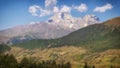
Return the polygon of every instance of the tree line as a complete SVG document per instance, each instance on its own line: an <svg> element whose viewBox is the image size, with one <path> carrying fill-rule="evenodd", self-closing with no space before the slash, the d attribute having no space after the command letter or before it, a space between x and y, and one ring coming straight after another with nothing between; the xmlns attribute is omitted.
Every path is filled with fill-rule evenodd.
<svg viewBox="0 0 120 68"><path fill-rule="evenodd" d="M35 60L29 60L28 58L24 58L20 61L22 62L17 62L17 61L13 55L11 55L5 54L7 55L0 54L0 68L71 68L71 63L70 62L64 63L59 63L59 64L55 62L57 61L52 60L44 61L44 60L39 62L33 61ZM81 67L84 68L98 68L94 66L95 65L91 66L90 66L86 63ZM112 65L109 67L106 68L119 68L119 66L113 66ZM101 68L105 68L107 67L103 67Z"/></svg>
<svg viewBox="0 0 120 68"><path fill-rule="evenodd" d="M0 68L71 68L71 66L70 62L65 63L61 63L57 64L56 61L52 60L53 61L43 61L39 62L31 61L27 58L23 58L21 61L21 62L18 63L14 56L13 55L9 55L7 54L5 55L0 55Z"/></svg>

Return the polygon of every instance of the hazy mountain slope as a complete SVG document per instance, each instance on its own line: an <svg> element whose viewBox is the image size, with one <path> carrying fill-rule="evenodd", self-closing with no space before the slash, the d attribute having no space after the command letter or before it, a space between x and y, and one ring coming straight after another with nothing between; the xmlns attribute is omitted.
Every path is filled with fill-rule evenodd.
<svg viewBox="0 0 120 68"><path fill-rule="evenodd" d="M0 35L0 44L5 43L9 40L10 40L10 38L2 35Z"/></svg>
<svg viewBox="0 0 120 68"><path fill-rule="evenodd" d="M47 47L58 47L66 45L68 45L81 46L89 49L95 51L102 51L107 49L116 48L120 48L120 41L119 43L120 37L120 26L116 25L118 26L113 26L114 25L118 24L120 23L119 20L120 22L120 17L112 19L100 24L96 24L92 25L89 26L76 31L68 35L58 39L46 40L33 40L23 43L17 45L20 46L28 48L32 48L31 47L33 48L44 47L42 46ZM108 27L111 26L112 26L114 27ZM112 24L109 24L110 23Z"/></svg>

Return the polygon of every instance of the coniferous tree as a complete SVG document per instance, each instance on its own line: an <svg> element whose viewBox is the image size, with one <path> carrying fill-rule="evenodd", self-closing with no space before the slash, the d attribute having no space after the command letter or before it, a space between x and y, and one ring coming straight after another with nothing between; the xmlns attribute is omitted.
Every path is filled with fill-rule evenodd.
<svg viewBox="0 0 120 68"><path fill-rule="evenodd" d="M19 63L17 63L17 61L13 55L7 55L9 54L5 55L0 55L0 62L3 62L1 63L0 64L0 68L71 68L71 66L70 62L66 63L61 63L57 64L56 61L44 61L37 63L38 62L28 60L28 58L23 58L21 62Z"/></svg>
<svg viewBox="0 0 120 68"><path fill-rule="evenodd" d="M65 65L66 68L71 68L71 66L70 62L67 62Z"/></svg>
<svg viewBox="0 0 120 68"><path fill-rule="evenodd" d="M57 61L52 61L51 65L52 65L53 68L56 68L57 67L56 62Z"/></svg>
<svg viewBox="0 0 120 68"><path fill-rule="evenodd" d="M20 68L29 68L30 66L29 62L27 58L23 58L19 65Z"/></svg>
<svg viewBox="0 0 120 68"><path fill-rule="evenodd" d="M111 68L113 68L112 64L110 67Z"/></svg>
<svg viewBox="0 0 120 68"><path fill-rule="evenodd" d="M92 67L93 68L95 68L94 64Z"/></svg>
<svg viewBox="0 0 120 68"><path fill-rule="evenodd" d="M90 67L86 64L88 63L85 63L84 68L88 68Z"/></svg>
<svg viewBox="0 0 120 68"><path fill-rule="evenodd" d="M12 68L17 68L18 66L18 65L17 61L13 55L10 55L8 58L9 67Z"/></svg>
<svg viewBox="0 0 120 68"><path fill-rule="evenodd" d="M43 64L39 62L37 65L37 68L43 68L42 65Z"/></svg>
<svg viewBox="0 0 120 68"><path fill-rule="evenodd" d="M9 54L5 55L1 55L0 58L0 63L1 61L0 65L0 68L18 68L18 64L17 61L13 55L7 55Z"/></svg>

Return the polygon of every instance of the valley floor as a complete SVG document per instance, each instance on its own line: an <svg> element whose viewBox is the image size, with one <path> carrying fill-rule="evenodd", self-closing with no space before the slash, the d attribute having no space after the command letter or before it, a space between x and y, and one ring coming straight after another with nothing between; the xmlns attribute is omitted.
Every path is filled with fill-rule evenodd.
<svg viewBox="0 0 120 68"><path fill-rule="evenodd" d="M95 52L93 53L85 49L80 47L70 46L65 46L61 47L52 48L40 49L35 49L31 50L18 47L11 47L12 49L8 52L5 53L13 54L16 58L19 63L24 57L26 57L36 61L47 60L57 60L55 61L59 63L64 62L62 63L70 62L72 64L72 68L79 68L83 66L85 62L90 66L95 66L95 68L110 68L112 66L114 68L120 67L120 49L110 49L103 52Z"/></svg>

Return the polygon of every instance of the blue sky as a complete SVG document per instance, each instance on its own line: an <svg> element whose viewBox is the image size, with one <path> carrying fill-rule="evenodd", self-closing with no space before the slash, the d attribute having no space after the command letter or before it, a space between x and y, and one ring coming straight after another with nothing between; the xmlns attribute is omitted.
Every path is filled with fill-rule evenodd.
<svg viewBox="0 0 120 68"><path fill-rule="evenodd" d="M78 17L83 17L85 15L90 14L94 14L99 17L100 20L103 21L108 20L108 19L120 16L120 0L0 0L0 30L5 29L19 25L29 24L31 22L44 22L46 20L55 13L58 12L67 12L71 14L73 15L71 16Z"/></svg>

